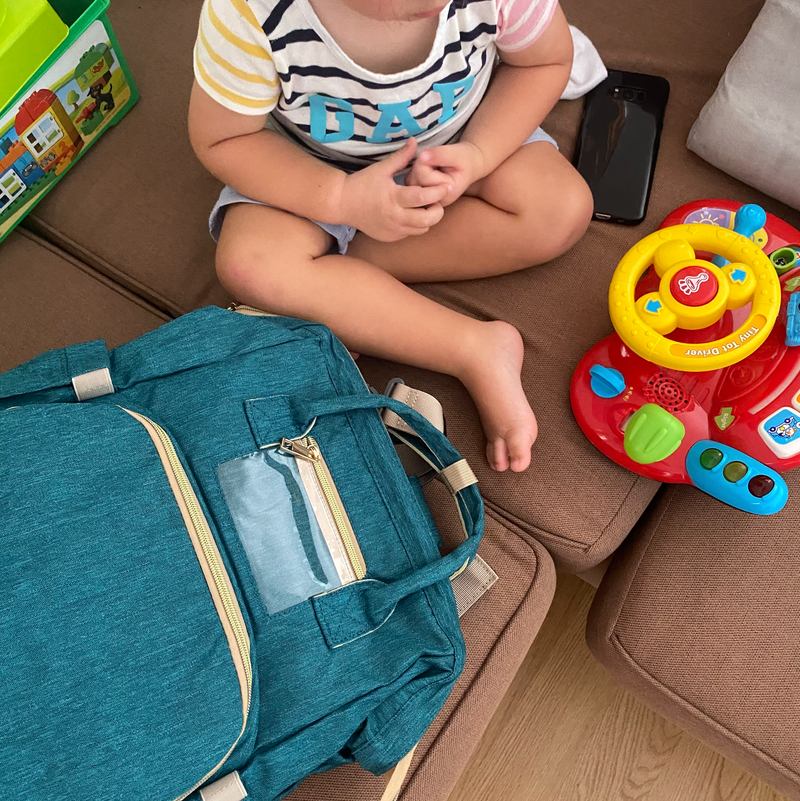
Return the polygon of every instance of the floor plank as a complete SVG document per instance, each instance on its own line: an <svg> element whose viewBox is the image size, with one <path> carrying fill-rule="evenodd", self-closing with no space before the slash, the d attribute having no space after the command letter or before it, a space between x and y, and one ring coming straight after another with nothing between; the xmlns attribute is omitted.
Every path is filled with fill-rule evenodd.
<svg viewBox="0 0 800 801"><path fill-rule="evenodd" d="M787 801L784 797L658 715L616 684L590 654L584 640L585 619L595 590L573 575L560 575L554 602L541 631L449 801Z"/></svg>

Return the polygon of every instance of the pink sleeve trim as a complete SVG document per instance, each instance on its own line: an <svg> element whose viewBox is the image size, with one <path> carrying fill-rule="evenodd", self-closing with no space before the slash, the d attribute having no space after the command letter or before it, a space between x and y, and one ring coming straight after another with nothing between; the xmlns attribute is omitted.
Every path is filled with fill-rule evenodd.
<svg viewBox="0 0 800 801"><path fill-rule="evenodd" d="M498 27L496 39L496 45L501 51L510 52L522 50L536 41L547 28L558 4L558 0L496 0L498 9Z"/></svg>

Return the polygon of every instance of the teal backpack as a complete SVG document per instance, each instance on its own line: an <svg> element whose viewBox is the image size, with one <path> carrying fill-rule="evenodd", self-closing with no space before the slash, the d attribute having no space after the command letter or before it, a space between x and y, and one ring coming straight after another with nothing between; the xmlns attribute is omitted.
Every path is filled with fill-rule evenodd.
<svg viewBox="0 0 800 801"><path fill-rule="evenodd" d="M354 761L376 774L386 772L412 749L443 705L464 665L464 645L449 579L475 555L483 528L483 507L470 470L442 433L405 404L370 392L347 351L325 327L293 319L246 315L211 307L195 311L110 352L101 340L50 351L0 376L0 654L0 761L5 767L4 797L10 801L200 801L271 801L285 796L306 776ZM392 443L399 439L431 465L455 498L468 538L446 557L417 481L406 476ZM388 408L404 421L390 436L378 412Z"/></svg>

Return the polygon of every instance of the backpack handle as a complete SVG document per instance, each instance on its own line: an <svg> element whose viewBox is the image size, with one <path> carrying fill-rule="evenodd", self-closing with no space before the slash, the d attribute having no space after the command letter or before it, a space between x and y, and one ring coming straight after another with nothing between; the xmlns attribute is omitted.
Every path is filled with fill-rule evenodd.
<svg viewBox="0 0 800 801"><path fill-rule="evenodd" d="M313 604L318 622L329 648L337 648L365 636L383 625L403 598L438 582L448 579L462 570L476 554L483 532L484 519L483 504L476 486L476 479L458 452L444 435L417 412L399 401L381 395L357 395L297 404L294 410L297 419L311 423L314 418L357 410L387 408L393 411L413 429L416 439L398 435L431 465L455 499L466 538L461 544L448 554L389 583L368 579L350 583L313 598Z"/></svg>

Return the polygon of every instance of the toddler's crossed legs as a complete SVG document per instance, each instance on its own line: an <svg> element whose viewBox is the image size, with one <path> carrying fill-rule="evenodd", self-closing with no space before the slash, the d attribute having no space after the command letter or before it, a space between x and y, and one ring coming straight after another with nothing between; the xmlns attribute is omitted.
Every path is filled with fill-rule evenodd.
<svg viewBox="0 0 800 801"><path fill-rule="evenodd" d="M487 459L495 470L523 470L530 464L530 448L536 436L536 421L519 380L524 350L520 335L512 326L500 321L482 322L450 310L408 288L405 283L467 279L498 275L547 261L568 249L584 233L591 215L592 199L588 187L558 151L547 142L534 142L524 146L445 210L444 218L426 233L391 243L377 242L358 232L346 255L327 255L333 239L314 223L278 209L250 204L234 204L226 213L216 255L219 279L238 301L272 312L325 323L351 350L452 375L466 386L478 408L487 438Z"/></svg>

